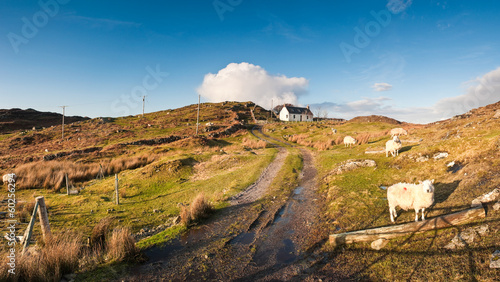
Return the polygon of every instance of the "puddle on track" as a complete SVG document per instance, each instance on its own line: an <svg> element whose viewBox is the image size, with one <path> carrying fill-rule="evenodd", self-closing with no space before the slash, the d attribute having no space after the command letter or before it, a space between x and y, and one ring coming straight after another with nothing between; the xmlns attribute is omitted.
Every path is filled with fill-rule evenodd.
<svg viewBox="0 0 500 282"><path fill-rule="evenodd" d="M148 257L148 262L146 263L153 263L155 262L168 260L169 257L175 252L183 248L184 248L184 246L179 239L172 239L168 244L164 246L159 248L155 247L149 249L144 252L147 257Z"/></svg>
<svg viewBox="0 0 500 282"><path fill-rule="evenodd" d="M297 257L295 253L296 253L295 246L293 242L289 239L284 239L283 242L284 246L278 250L276 257L276 260L278 264L287 264L291 263L295 261Z"/></svg>
<svg viewBox="0 0 500 282"><path fill-rule="evenodd" d="M145 254L148 258L148 263L150 264L155 262L164 261L168 260L171 255L177 251L182 249L190 243L195 242L201 241L206 235L206 228L207 227L203 226L195 229L191 229L187 232L183 234L178 238L173 239L166 244L165 246L161 247L154 247L149 249L145 251Z"/></svg>
<svg viewBox="0 0 500 282"><path fill-rule="evenodd" d="M253 241L255 237L255 233L253 232L244 232L246 233L242 233L237 236L232 240L231 241L231 245L242 244L251 244Z"/></svg>

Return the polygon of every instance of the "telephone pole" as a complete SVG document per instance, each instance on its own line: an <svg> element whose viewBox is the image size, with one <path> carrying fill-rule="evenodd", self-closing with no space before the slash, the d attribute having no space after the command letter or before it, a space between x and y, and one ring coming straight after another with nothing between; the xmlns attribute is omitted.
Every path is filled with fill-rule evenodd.
<svg viewBox="0 0 500 282"><path fill-rule="evenodd" d="M198 135L199 120L200 106L200 93L198 96L198 103L197 116L196 131L196 135Z"/></svg>
<svg viewBox="0 0 500 282"><path fill-rule="evenodd" d="M65 120L64 122L65 116L65 108L69 106L59 106L63 109L62 124L62 139L64 139L64 130Z"/></svg>
<svg viewBox="0 0 500 282"><path fill-rule="evenodd" d="M143 104L142 102L142 117L144 117L144 113L145 103L145 99L146 95L143 95L142 100Z"/></svg>

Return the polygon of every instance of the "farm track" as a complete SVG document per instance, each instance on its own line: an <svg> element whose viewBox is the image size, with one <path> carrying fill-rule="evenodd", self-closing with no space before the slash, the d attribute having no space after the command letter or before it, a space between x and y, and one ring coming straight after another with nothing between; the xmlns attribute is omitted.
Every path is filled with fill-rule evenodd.
<svg viewBox="0 0 500 282"><path fill-rule="evenodd" d="M323 258L313 252L327 238L326 234L321 234L321 223L318 217L321 200L316 193L317 185L315 180L316 172L314 165L314 156L306 149L300 149L304 165L300 177L300 183L287 198L268 201L263 204L256 201L263 196L281 168L291 145L264 134L260 127L254 127L252 134L279 148L279 154L264 171L258 181L230 201L231 205L218 213L202 225L173 240L163 247L146 250L149 261L135 269L133 274L124 280L130 281L195 280L254 281L301 279L307 277L315 264Z"/></svg>

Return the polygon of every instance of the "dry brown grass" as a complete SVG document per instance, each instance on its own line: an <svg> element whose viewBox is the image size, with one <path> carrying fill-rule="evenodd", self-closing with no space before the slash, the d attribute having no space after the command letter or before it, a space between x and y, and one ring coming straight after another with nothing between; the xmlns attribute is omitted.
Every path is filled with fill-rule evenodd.
<svg viewBox="0 0 500 282"><path fill-rule="evenodd" d="M261 140L256 140L245 138L243 138L242 145L249 148L254 149L266 148L267 143L265 141Z"/></svg>
<svg viewBox="0 0 500 282"><path fill-rule="evenodd" d="M181 209L180 215L181 219L181 223L185 226L188 226L191 222L191 217L189 208L185 206L182 206Z"/></svg>
<svg viewBox="0 0 500 282"><path fill-rule="evenodd" d="M106 246L107 236L111 229L111 227L113 220L111 217L106 217L102 219L101 219L98 224L94 226L90 239L90 245L92 249L97 250L101 250L105 248Z"/></svg>
<svg viewBox="0 0 500 282"><path fill-rule="evenodd" d="M36 188L41 188L58 190L65 186L65 174L67 174L70 183L84 181L96 178L100 171L100 165L97 163L84 164L67 161L42 161L40 162L30 163L17 167L15 170L16 175L18 175L17 188L25 189ZM104 175L111 175L127 169L132 169L143 166L150 163L155 159L151 156L138 156L136 157L115 159L102 164Z"/></svg>
<svg viewBox="0 0 500 282"><path fill-rule="evenodd" d="M78 260L81 250L80 237L74 233L68 232L53 237L43 248L37 249L32 248L22 256L20 253L16 254L15 276L7 272L8 268L5 254L1 256L4 260L0 266L0 281L59 281L63 274L75 272L78 268Z"/></svg>
<svg viewBox="0 0 500 282"><path fill-rule="evenodd" d="M208 218L211 213L212 213L214 209L212 205L208 201L205 197L204 193L201 193L196 196L192 202L189 207L182 207L180 215L182 224L188 226L192 222L196 222Z"/></svg>
<svg viewBox="0 0 500 282"><path fill-rule="evenodd" d="M108 253L108 258L112 260L121 261L127 260L129 261L134 260L139 251L135 245L135 241L132 236L131 232L129 228L123 228L119 227L114 229L110 238L107 245Z"/></svg>
<svg viewBox="0 0 500 282"><path fill-rule="evenodd" d="M33 202L19 202L16 204L16 208L17 216L19 216L19 221L25 223L29 221L33 212L35 204L34 200Z"/></svg>
<svg viewBox="0 0 500 282"><path fill-rule="evenodd" d="M201 193L197 195L197 196L193 201L190 206L190 211L191 217L193 221L198 221L198 220L207 218L213 210L212 206L205 197L206 196L202 193Z"/></svg>

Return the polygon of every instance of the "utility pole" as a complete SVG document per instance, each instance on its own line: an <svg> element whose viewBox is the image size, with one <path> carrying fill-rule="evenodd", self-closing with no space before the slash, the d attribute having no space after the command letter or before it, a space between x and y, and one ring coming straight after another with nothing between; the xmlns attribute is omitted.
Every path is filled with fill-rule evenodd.
<svg viewBox="0 0 500 282"><path fill-rule="evenodd" d="M146 95L143 95L142 100L143 104L142 105L142 117L144 117L144 113L145 103L145 99Z"/></svg>
<svg viewBox="0 0 500 282"><path fill-rule="evenodd" d="M272 122L273 114L273 100L272 98L271 111L270 112L271 120Z"/></svg>
<svg viewBox="0 0 500 282"><path fill-rule="evenodd" d="M197 116L196 131L196 135L198 135L199 120L200 106L200 93L198 96L198 103Z"/></svg>
<svg viewBox="0 0 500 282"><path fill-rule="evenodd" d="M65 115L65 108L69 106L60 106L63 110L62 125L62 139L64 139L64 129L65 121L64 123Z"/></svg>

